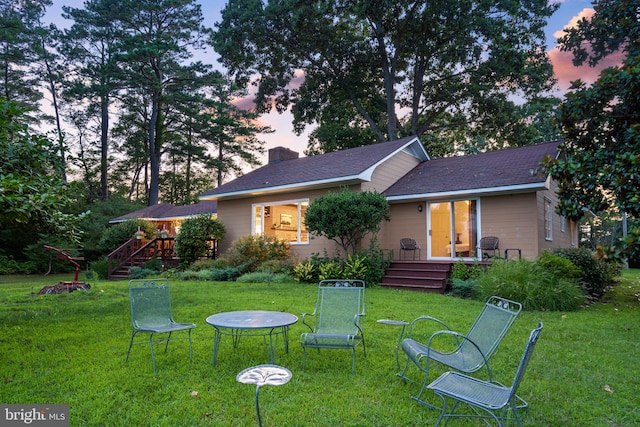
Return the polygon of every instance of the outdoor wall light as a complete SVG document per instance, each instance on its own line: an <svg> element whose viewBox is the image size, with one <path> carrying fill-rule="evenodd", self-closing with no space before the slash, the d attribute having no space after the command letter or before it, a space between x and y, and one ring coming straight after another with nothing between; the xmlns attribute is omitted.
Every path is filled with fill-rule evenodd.
<svg viewBox="0 0 640 427"><path fill-rule="evenodd" d="M419 204L417 207L418 212L422 212L423 211L423 207L422 204Z"/></svg>

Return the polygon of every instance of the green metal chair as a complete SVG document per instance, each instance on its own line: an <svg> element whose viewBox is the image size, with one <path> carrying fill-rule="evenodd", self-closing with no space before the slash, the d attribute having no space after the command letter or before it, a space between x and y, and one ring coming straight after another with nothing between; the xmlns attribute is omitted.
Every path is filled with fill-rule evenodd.
<svg viewBox="0 0 640 427"><path fill-rule="evenodd" d="M318 296L314 312L310 314L302 313L302 321L312 332L302 334L300 340L303 350L303 356L302 369L304 370L307 348L325 349L352 349L352 375L355 371L356 346L361 342L366 358L366 348L362 328L362 319L365 314L364 305L365 282L361 280L324 280L319 283L318 290ZM307 322L309 316L314 316L313 326Z"/></svg>
<svg viewBox="0 0 640 427"><path fill-rule="evenodd" d="M188 331L188 338L178 338L182 339L188 339L190 359L192 359L192 351L191 330L197 325L188 323L178 323L173 320L169 287L167 279L143 279L141 280L131 280L129 284L130 304L132 319L132 334L126 360L127 362L133 344L145 344L146 341L133 342L135 337L138 333L150 333L149 342L154 373L156 372L156 366L153 347L154 343L165 342L165 353L172 338L172 333L178 331ZM154 334L169 334L160 338L154 339Z"/></svg>
<svg viewBox="0 0 640 427"><path fill-rule="evenodd" d="M402 340L401 347L407 357L404 369L397 375L406 380L410 380L405 375L411 361L424 375L423 385L417 396L411 396L414 400L428 407L434 407L421 399L428 383L429 368L431 359L452 368L467 373L475 372L487 365L487 361L493 354L520 312L522 307L519 303L495 296L488 299L480 313L466 335L455 332L443 322L430 316L421 316L411 322L409 326L408 338ZM436 322L438 328L443 327L444 329L431 334L425 344L419 340L428 335L420 335L424 320Z"/></svg>
<svg viewBox="0 0 640 427"><path fill-rule="evenodd" d="M526 346L511 386L509 387L491 379L491 373L489 369L489 381L484 381L456 372L446 372L426 387L442 398L443 404L442 411L436 425L437 426L446 418L445 424L452 418L478 418L495 420L500 426L504 426L506 421L515 420L519 426L523 426L516 410L525 408L529 405L518 396L516 392L522 380L544 324L540 323L538 327L531 332ZM471 407L473 414L453 414L459 403L465 403ZM455 400L450 409L447 413L447 398Z"/></svg>

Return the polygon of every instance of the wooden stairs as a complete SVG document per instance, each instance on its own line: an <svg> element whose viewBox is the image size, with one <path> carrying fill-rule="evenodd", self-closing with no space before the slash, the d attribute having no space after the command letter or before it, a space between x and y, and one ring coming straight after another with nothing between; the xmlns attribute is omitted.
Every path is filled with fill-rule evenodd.
<svg viewBox="0 0 640 427"><path fill-rule="evenodd" d="M392 262L382 279L380 285L388 288L428 292L443 293L446 291L451 271L452 261L431 261L397 260Z"/></svg>

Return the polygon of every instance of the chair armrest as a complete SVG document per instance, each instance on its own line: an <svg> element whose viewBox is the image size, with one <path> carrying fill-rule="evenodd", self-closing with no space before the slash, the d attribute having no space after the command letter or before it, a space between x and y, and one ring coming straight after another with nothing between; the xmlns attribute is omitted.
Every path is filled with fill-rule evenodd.
<svg viewBox="0 0 640 427"><path fill-rule="evenodd" d="M438 337L442 335L449 335L455 337L456 340L459 346L462 341L468 341L477 351L481 356L487 369L488 379L489 382L492 382L492 372L487 358L476 343L465 335L449 330L443 330L434 333L429 339L426 346L427 350L425 356L429 361L432 342L434 338Z"/></svg>
<svg viewBox="0 0 640 427"><path fill-rule="evenodd" d="M312 313L302 313L302 323L307 326L310 330L312 333L314 329L313 326L312 326L306 322L306 317L309 316L316 316L316 313L317 309Z"/></svg>
<svg viewBox="0 0 640 427"><path fill-rule="evenodd" d="M420 316L412 321L409 325L408 332L408 338L412 338L414 329L417 325L419 330L422 321L432 321L437 323L446 329L444 330L452 331L450 327L440 320L436 318L429 316Z"/></svg>

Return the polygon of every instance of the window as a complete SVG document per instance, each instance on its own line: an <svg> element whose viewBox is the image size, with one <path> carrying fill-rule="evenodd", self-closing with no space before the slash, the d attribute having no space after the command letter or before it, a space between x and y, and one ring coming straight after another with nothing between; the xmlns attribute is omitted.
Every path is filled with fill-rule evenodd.
<svg viewBox="0 0 640 427"><path fill-rule="evenodd" d="M274 202L252 205L253 209L253 233L256 235L263 235L277 238L295 244L308 243L309 239L308 232L304 224L305 213L309 203L308 199L290 201Z"/></svg>
<svg viewBox="0 0 640 427"><path fill-rule="evenodd" d="M553 236L552 235L552 213L553 213L551 200L545 197L544 202L544 219L545 235L545 239L551 241Z"/></svg>

